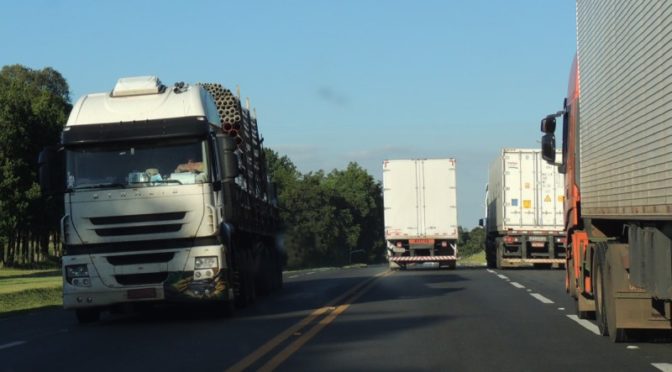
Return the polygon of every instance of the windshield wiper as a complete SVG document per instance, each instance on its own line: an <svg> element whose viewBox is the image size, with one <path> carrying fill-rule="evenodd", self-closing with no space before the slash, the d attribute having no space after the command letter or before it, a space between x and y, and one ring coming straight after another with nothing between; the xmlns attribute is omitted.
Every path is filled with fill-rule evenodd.
<svg viewBox="0 0 672 372"><path fill-rule="evenodd" d="M85 189L92 189L113 188L124 188L127 186L126 185L119 183L98 183L100 184L83 185L77 186L73 188L74 190Z"/></svg>

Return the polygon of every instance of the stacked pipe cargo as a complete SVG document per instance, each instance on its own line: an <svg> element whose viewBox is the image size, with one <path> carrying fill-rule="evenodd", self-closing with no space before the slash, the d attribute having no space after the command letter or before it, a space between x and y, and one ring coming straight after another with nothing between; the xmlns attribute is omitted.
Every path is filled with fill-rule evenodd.
<svg viewBox="0 0 672 372"><path fill-rule="evenodd" d="M252 113L250 109L249 98L246 103L246 107L242 107L240 99L229 90L217 83L201 83L200 85L213 97L221 119L221 128L224 133L235 139L240 162L241 175L237 181L242 188L259 198L268 200L268 190L266 168L263 164L264 158L258 131L256 112Z"/></svg>

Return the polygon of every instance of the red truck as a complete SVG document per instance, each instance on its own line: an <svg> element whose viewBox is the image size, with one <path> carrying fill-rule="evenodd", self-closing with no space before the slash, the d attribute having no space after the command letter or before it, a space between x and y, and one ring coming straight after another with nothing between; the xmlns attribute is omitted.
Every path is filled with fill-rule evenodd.
<svg viewBox="0 0 672 372"><path fill-rule="evenodd" d="M566 266L566 287L569 294L577 300L577 313L581 318L594 317L601 333L618 342L626 340L631 331L641 329L672 330L672 6L667 2L631 2L626 0L611 2L578 1L577 5L577 54L572 65L568 93L561 112L544 117L541 123L543 156L548 162L555 163L555 136L556 118L562 117L562 160L558 167L565 176L565 194L564 211L567 253Z"/></svg>

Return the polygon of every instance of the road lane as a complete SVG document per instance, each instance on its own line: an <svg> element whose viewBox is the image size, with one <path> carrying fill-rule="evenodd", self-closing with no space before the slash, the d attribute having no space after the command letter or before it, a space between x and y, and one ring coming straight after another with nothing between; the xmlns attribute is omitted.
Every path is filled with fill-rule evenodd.
<svg viewBox="0 0 672 372"><path fill-rule="evenodd" d="M309 276L299 274L298 278L288 280L282 292L259 298L258 303L249 308L240 310L234 319L225 319L207 311L186 311L177 307L160 308L144 313L128 315L105 316L102 321L90 326L77 326L73 313L60 310L47 312L54 323L55 332L39 337L24 338L26 334L35 334L40 330L31 323L37 313L14 316L12 322L0 322L0 344L22 340L29 341L22 345L0 351L0 371L20 371L82 369L84 365L88 366L95 365L97 370L106 371L157 369L176 371L199 369L205 371L221 371L232 365L260 346L271 338L355 285L381 272L387 271L385 266L361 269L318 271ZM11 339L5 339L5 330L8 323L13 325ZM72 357L73 353L87 356L85 364ZM58 333L56 327L68 327L70 332Z"/></svg>
<svg viewBox="0 0 672 372"><path fill-rule="evenodd" d="M100 371L180 370L224 371L327 304L332 307L308 326L288 336L249 365L249 371L272 365L281 371L344 370L383 370L400 371L431 370L501 371L540 370L605 370L632 371L658 370L672 363L672 346L669 342L661 343L615 344L590 332L569 318L573 308L562 286L564 279L562 270L486 270L482 268L460 268L456 270L411 270L394 272L384 277L385 265L360 269L315 270L289 273L284 291L260 299L255 306L242 310L232 319L225 319L203 311L182 312L174 308L161 308L146 313L110 316L91 326L78 326L70 312L55 310L15 316L0 323L0 346L0 371L75 370L95 368ZM539 294L555 303L541 303L533 294ZM369 283L376 274L381 277ZM287 348L293 351L282 355Z"/></svg>
<svg viewBox="0 0 672 372"><path fill-rule="evenodd" d="M502 371L564 371L570 369L584 371L612 370L625 371L653 370L652 363L640 355L625 352L624 346L611 344L607 339L595 336L572 323L556 305L541 303L527 292L509 285L508 281L481 269L461 269L454 271L423 270L399 272L378 281L375 286L329 327L278 369L284 371L307 370L378 370L411 371L415 370ZM525 273L515 280L526 286ZM530 283L534 284L536 278L533 274Z"/></svg>

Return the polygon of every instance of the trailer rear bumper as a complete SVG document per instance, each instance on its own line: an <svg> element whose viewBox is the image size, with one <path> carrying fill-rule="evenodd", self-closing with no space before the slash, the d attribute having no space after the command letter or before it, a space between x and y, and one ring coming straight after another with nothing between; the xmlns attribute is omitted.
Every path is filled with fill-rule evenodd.
<svg viewBox="0 0 672 372"><path fill-rule="evenodd" d="M518 258L502 258L502 263L517 264L565 264L565 258L556 258L552 259L546 258L524 258L526 259Z"/></svg>
<svg viewBox="0 0 672 372"><path fill-rule="evenodd" d="M453 255L454 256L404 256L388 257L389 262L402 263L404 264L409 263L413 263L436 262L452 262L457 260L457 257Z"/></svg>

